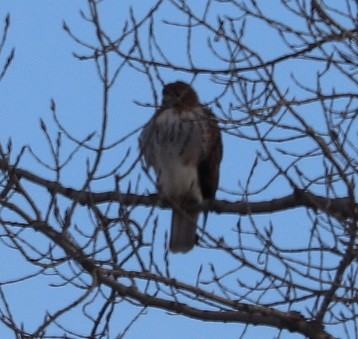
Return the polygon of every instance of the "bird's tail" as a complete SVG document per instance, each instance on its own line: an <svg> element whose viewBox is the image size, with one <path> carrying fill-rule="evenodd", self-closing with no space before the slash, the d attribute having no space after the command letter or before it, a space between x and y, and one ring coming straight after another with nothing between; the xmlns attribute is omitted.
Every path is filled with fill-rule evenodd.
<svg viewBox="0 0 358 339"><path fill-rule="evenodd" d="M198 211L185 212L182 210L173 210L172 215L172 220L170 242L169 248L171 252L176 253L180 252L185 253L191 250L194 246L196 242L196 226L198 219L199 215Z"/></svg>

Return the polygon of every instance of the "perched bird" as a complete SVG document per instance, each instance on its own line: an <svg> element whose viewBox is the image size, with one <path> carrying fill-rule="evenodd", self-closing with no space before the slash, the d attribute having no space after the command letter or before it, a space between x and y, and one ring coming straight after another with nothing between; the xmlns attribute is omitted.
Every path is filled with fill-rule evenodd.
<svg viewBox="0 0 358 339"><path fill-rule="evenodd" d="M222 157L222 140L216 117L208 108L200 104L198 96L189 84L178 81L164 86L163 93L162 105L145 126L140 136L140 148L148 167L153 167L157 177L157 187L160 196L169 201L173 207L169 249L173 252L187 252L192 249L196 242L196 226L200 212L188 207L201 202L205 199L214 199L218 185L220 164Z"/></svg>

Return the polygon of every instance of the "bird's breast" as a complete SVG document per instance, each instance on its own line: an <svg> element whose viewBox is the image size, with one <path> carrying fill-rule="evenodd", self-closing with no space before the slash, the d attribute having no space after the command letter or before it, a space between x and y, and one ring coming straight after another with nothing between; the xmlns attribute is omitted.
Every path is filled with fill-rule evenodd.
<svg viewBox="0 0 358 339"><path fill-rule="evenodd" d="M198 201L202 200L201 191L199 187L198 172L198 166L203 150L201 120L197 111L183 111L179 114L173 109L167 109L157 118L156 123L157 126L154 145L156 157L156 170L158 177L158 182L162 192L164 195L172 198L181 196L190 193L190 195Z"/></svg>

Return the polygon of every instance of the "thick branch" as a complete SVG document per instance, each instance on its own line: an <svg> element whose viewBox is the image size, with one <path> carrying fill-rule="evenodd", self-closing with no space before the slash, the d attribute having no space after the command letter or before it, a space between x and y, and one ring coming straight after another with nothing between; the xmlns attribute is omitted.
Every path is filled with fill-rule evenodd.
<svg viewBox="0 0 358 339"><path fill-rule="evenodd" d="M176 302L147 294L142 292L133 286L126 286L120 283L114 278L108 275L106 270L103 270L76 245L68 238L64 234L57 231L52 228L45 222L39 222L29 221L37 231L39 231L54 241L74 260L86 271L93 277L98 285L104 284L116 291L119 296L135 300L145 306L158 308L184 315L191 318L207 321L249 323L257 325L264 325L287 330L304 334L308 337L316 339L328 339L332 337L325 332L322 326L318 323L308 321L301 314L294 312L282 312L271 308L240 303L233 305L233 310L223 311L215 311L199 309L182 303Z"/></svg>
<svg viewBox="0 0 358 339"><path fill-rule="evenodd" d="M309 322L302 316L293 312L286 313L275 310L262 307L263 313L250 311L250 305L247 305L247 312L239 311L210 311L195 308L182 303L174 302L146 294L133 287L128 287L123 285L104 275L98 274L97 277L99 281L116 290L119 295L132 298L138 301L145 306L160 308L168 311L172 311L178 314L182 314L188 317L205 321L228 322L234 322L247 324L250 323L256 325L264 325L282 329L286 329L292 332L299 332L312 339L327 339L332 338L320 325L313 322ZM261 309L261 307L256 308Z"/></svg>
<svg viewBox="0 0 358 339"><path fill-rule="evenodd" d="M316 195L306 191L297 190L292 194L281 198L273 199L269 201L253 202L233 202L222 200L208 201L193 207L218 213L237 214L242 215L272 213L294 208L304 207L322 211L336 218L341 220L354 217L358 212L358 204L353 204L349 198L328 198ZM26 170L9 166L2 160L0 160L0 168L8 172L10 176L15 175L20 179L22 178L44 187L52 194L60 194L82 205L90 205L111 202L117 202L126 205L159 206L162 208L171 208L170 202L161 201L156 194L147 195L125 194L114 191L101 192L97 193L77 190L64 186L57 182L48 180L34 174Z"/></svg>

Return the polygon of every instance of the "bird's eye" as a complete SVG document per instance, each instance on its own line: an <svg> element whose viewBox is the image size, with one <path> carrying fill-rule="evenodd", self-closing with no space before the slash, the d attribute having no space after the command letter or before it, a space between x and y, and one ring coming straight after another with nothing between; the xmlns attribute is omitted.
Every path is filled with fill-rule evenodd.
<svg viewBox="0 0 358 339"><path fill-rule="evenodd" d="M171 89L170 91L171 92L166 94L169 94L173 97L177 97L178 95L177 91L175 89Z"/></svg>

